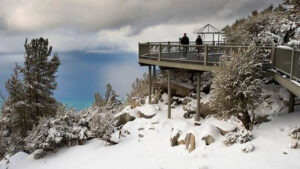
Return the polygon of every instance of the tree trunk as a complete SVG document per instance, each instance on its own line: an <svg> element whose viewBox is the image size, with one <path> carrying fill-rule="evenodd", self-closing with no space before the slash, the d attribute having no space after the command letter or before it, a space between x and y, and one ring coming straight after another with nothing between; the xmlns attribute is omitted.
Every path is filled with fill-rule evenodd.
<svg viewBox="0 0 300 169"><path fill-rule="evenodd" d="M245 111L241 112L242 114L243 115L238 115L238 119L242 122L243 126L248 130L250 129L251 118L248 112L249 111Z"/></svg>

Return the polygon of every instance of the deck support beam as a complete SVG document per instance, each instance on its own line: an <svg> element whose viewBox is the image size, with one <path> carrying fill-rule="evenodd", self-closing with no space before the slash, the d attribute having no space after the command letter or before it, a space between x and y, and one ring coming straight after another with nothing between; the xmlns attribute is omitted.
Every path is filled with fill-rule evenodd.
<svg viewBox="0 0 300 169"><path fill-rule="evenodd" d="M208 51L208 45L205 45L204 56L204 65L207 65Z"/></svg>
<svg viewBox="0 0 300 169"><path fill-rule="evenodd" d="M171 76L170 78L171 74L170 76L170 71L168 68L167 72L168 80L168 119L171 119Z"/></svg>
<svg viewBox="0 0 300 169"><path fill-rule="evenodd" d="M294 112L295 97L295 95L291 92L289 92L289 104L288 113L290 113Z"/></svg>
<svg viewBox="0 0 300 169"><path fill-rule="evenodd" d="M155 83L156 79L156 67L154 64L153 69L153 76L152 74L153 78L153 82ZM153 94L155 94L155 88L153 85L152 90L153 88Z"/></svg>
<svg viewBox="0 0 300 169"><path fill-rule="evenodd" d="M151 71L151 66L149 65L148 67L149 73L148 77L149 75L148 79L149 77L149 94L148 92L149 96L148 99L149 97L148 104L152 104L151 103L152 98L151 100L152 88L152 84Z"/></svg>
<svg viewBox="0 0 300 169"><path fill-rule="evenodd" d="M201 74L199 71L197 74L197 107L196 112L195 121L200 121L200 104L201 96L200 98L201 86Z"/></svg>

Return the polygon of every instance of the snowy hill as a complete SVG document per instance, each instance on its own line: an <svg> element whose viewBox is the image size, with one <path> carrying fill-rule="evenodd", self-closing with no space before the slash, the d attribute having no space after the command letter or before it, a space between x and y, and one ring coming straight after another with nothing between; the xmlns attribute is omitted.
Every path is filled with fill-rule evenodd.
<svg viewBox="0 0 300 169"><path fill-rule="evenodd" d="M300 153L299 149L292 149L291 144L295 141L289 135L291 129L300 125L299 121L300 117L300 107L298 106L295 113L287 114L287 110L284 104L287 94L286 90L281 88L277 85L270 84L264 90L264 94L268 95L269 101L264 102L256 113L257 114L269 115L270 121L255 125L252 132L253 140L246 143L238 143L228 146L223 143L228 138L228 134L223 135L218 129L231 130L237 127L237 133L242 130L241 123L237 120L233 118L227 121L221 121L210 116L200 121L200 126L194 126L194 119L185 119L183 116L185 112L182 104L174 105L172 112L172 119L167 119L167 94L163 95L159 103L151 105L147 104L131 109L129 105L118 114L127 113L137 118L125 124L119 132L114 133L114 138L120 142L116 145L109 145L101 140L95 139L88 141L85 145L59 149L52 153L41 159L35 160L32 155L20 152L9 158L9 160L2 160L0 164L1 169L9 168L14 169L62 169L66 168L79 169L91 169L98 168L115 169L126 168L137 169L146 168L153 169L157 168L200 169L226 168L237 169L263 168L268 169L281 169L283 168L296 169L300 168L299 157L300 159ZM189 153L185 145L171 146L170 141L176 131L180 131L181 135L178 139L179 140L188 133L193 133L195 136L195 150ZM207 146L202 137L209 135L214 137L215 141ZM155 115L151 118L141 118L140 113L148 116ZM195 99L189 98L191 107L195 103ZM202 93L203 98L206 99L210 96Z"/></svg>
<svg viewBox="0 0 300 169"><path fill-rule="evenodd" d="M259 44L280 45L287 45L293 47L300 48L300 18L299 1L297 5L284 5L282 4L275 8L272 5L264 10L260 11L253 11L251 15L246 18L237 19L234 24L224 27L227 42L232 43L250 43L254 41Z"/></svg>

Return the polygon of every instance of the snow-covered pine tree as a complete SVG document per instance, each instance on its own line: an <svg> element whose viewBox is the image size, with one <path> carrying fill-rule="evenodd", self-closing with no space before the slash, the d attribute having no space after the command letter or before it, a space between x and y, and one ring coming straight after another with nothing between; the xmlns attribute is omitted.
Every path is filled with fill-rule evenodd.
<svg viewBox="0 0 300 169"><path fill-rule="evenodd" d="M24 87L23 83L19 79L19 71L20 67L16 65L14 72L8 80L6 81L5 86L8 92L9 96L4 102L2 106L2 112L0 120L0 137L1 156L8 152L9 153L14 153L22 149L23 144L24 144L23 140L27 133L28 129L30 129L32 121L30 119L29 112L26 105L24 101L25 97L24 91Z"/></svg>
<svg viewBox="0 0 300 169"><path fill-rule="evenodd" d="M116 95L116 92L112 89L112 85L108 83L106 86L105 98L105 102L107 103L111 97L111 96Z"/></svg>
<svg viewBox="0 0 300 169"><path fill-rule="evenodd" d="M30 128L32 121L30 121L30 115L28 110L28 106L24 101L26 96L25 92L24 85L19 79L19 74L20 68L17 64L16 66L13 71L14 71L10 78L6 81L5 85L6 89L8 92L9 96L7 100L3 106L4 107L3 112L3 116L9 117L9 120L7 126L11 132L13 132L20 136L25 137L27 132Z"/></svg>
<svg viewBox="0 0 300 169"><path fill-rule="evenodd" d="M290 5L294 5L295 10L296 9L299 9L300 7L300 1L298 0L283 0L283 4Z"/></svg>
<svg viewBox="0 0 300 169"><path fill-rule="evenodd" d="M212 93L212 107L217 111L219 116L224 119L227 119L231 116L235 116L239 118L243 124L246 129L249 129L251 120L249 113L254 111L257 107L260 102L262 97L261 92L262 85L261 75L262 71L261 66L262 57L258 54L258 50L256 49L254 44L252 44L247 51L240 53L234 53L230 54L230 57L222 56L220 62L219 66L214 68L213 88Z"/></svg>
<svg viewBox="0 0 300 169"><path fill-rule="evenodd" d="M96 106L101 107L105 105L105 101L101 96L99 92L98 92L94 94L94 102L93 106Z"/></svg>
<svg viewBox="0 0 300 169"><path fill-rule="evenodd" d="M38 117L47 116L52 116L55 114L57 106L56 100L52 97L53 95L53 91L57 86L55 79L56 78L55 74L60 64L59 56L56 54L50 59L52 48L49 44L48 39L41 38L37 39L33 39L29 44L26 38L25 45L25 58L24 67L20 70L23 74L24 78L24 85L26 96L25 103L31 108L32 116L37 122Z"/></svg>

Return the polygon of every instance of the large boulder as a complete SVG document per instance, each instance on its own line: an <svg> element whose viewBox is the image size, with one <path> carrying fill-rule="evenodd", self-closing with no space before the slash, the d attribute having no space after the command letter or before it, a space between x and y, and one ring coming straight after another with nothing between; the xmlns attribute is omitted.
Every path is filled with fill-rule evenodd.
<svg viewBox="0 0 300 169"><path fill-rule="evenodd" d="M135 120L135 117L130 115L129 113L124 113L122 114L116 118L116 125L117 127L125 125L127 122Z"/></svg>
<svg viewBox="0 0 300 169"><path fill-rule="evenodd" d="M215 142L215 140L213 136L209 135L202 137L202 140L204 140L206 144L206 145L210 145L210 144Z"/></svg>
<svg viewBox="0 0 300 169"><path fill-rule="evenodd" d="M188 113L191 114L196 114L196 110L195 107L194 107L189 104L187 105L183 105L183 110Z"/></svg>
<svg viewBox="0 0 300 169"><path fill-rule="evenodd" d="M177 97L173 97L171 100L171 104L175 106L177 106L181 104L182 103L181 99Z"/></svg>
<svg viewBox="0 0 300 169"><path fill-rule="evenodd" d="M192 101L192 100L188 98L184 98L182 102L183 105L187 105L188 103Z"/></svg>
<svg viewBox="0 0 300 169"><path fill-rule="evenodd" d="M174 146L178 145L178 138L180 137L181 131L176 129L174 129L171 135L170 142L171 142L171 146Z"/></svg>
<svg viewBox="0 0 300 169"><path fill-rule="evenodd" d="M206 146L207 145L209 145L213 143L221 137L221 135L219 131L216 126L209 124L203 124L203 127L201 133L198 134L200 134L200 138L204 141L205 141Z"/></svg>
<svg viewBox="0 0 300 169"><path fill-rule="evenodd" d="M214 123L214 126L218 129L222 136L224 136L228 133L235 132L237 131L237 126L234 124L223 121L218 121Z"/></svg>
<svg viewBox="0 0 300 169"><path fill-rule="evenodd" d="M294 128L290 129L289 136L294 139L299 140L300 140L300 127L292 127Z"/></svg>
<svg viewBox="0 0 300 169"><path fill-rule="evenodd" d="M255 119L254 123L257 124L266 123L264 122L268 122L271 120L268 119L268 115L259 115L261 116L256 116Z"/></svg>
<svg viewBox="0 0 300 169"><path fill-rule="evenodd" d="M140 118L144 118L149 119L153 118L156 114L148 115L143 114L141 111L138 111L137 113L137 117Z"/></svg>
<svg viewBox="0 0 300 169"><path fill-rule="evenodd" d="M194 88L185 86L180 84L181 83L174 83L174 81L171 85L171 90L173 95L179 96L181 97L185 97L189 95L189 93L193 92ZM159 88L163 91L161 92L166 92L168 91L167 82L157 82L153 84L157 88Z"/></svg>
<svg viewBox="0 0 300 169"><path fill-rule="evenodd" d="M190 152L192 152L195 148L196 147L195 136L193 133L188 133L186 136L185 141L186 149Z"/></svg>
<svg viewBox="0 0 300 169"><path fill-rule="evenodd" d="M210 115L216 114L216 111L211 108L209 104L210 103L201 103L200 106L200 115L204 118Z"/></svg>
<svg viewBox="0 0 300 169"><path fill-rule="evenodd" d="M189 119L193 117L192 116L190 113L186 112L186 114L185 112L183 116L185 119Z"/></svg>
<svg viewBox="0 0 300 169"><path fill-rule="evenodd" d="M40 159L44 157L46 154L47 156L47 152L42 149L38 149L34 151L33 154L34 159Z"/></svg>
<svg viewBox="0 0 300 169"><path fill-rule="evenodd" d="M217 127L217 128L220 132L222 136L224 136L228 133L237 131L235 130L237 129L232 130L228 130Z"/></svg>
<svg viewBox="0 0 300 169"><path fill-rule="evenodd" d="M185 135L180 135L180 136L177 141L178 145L185 145Z"/></svg>

